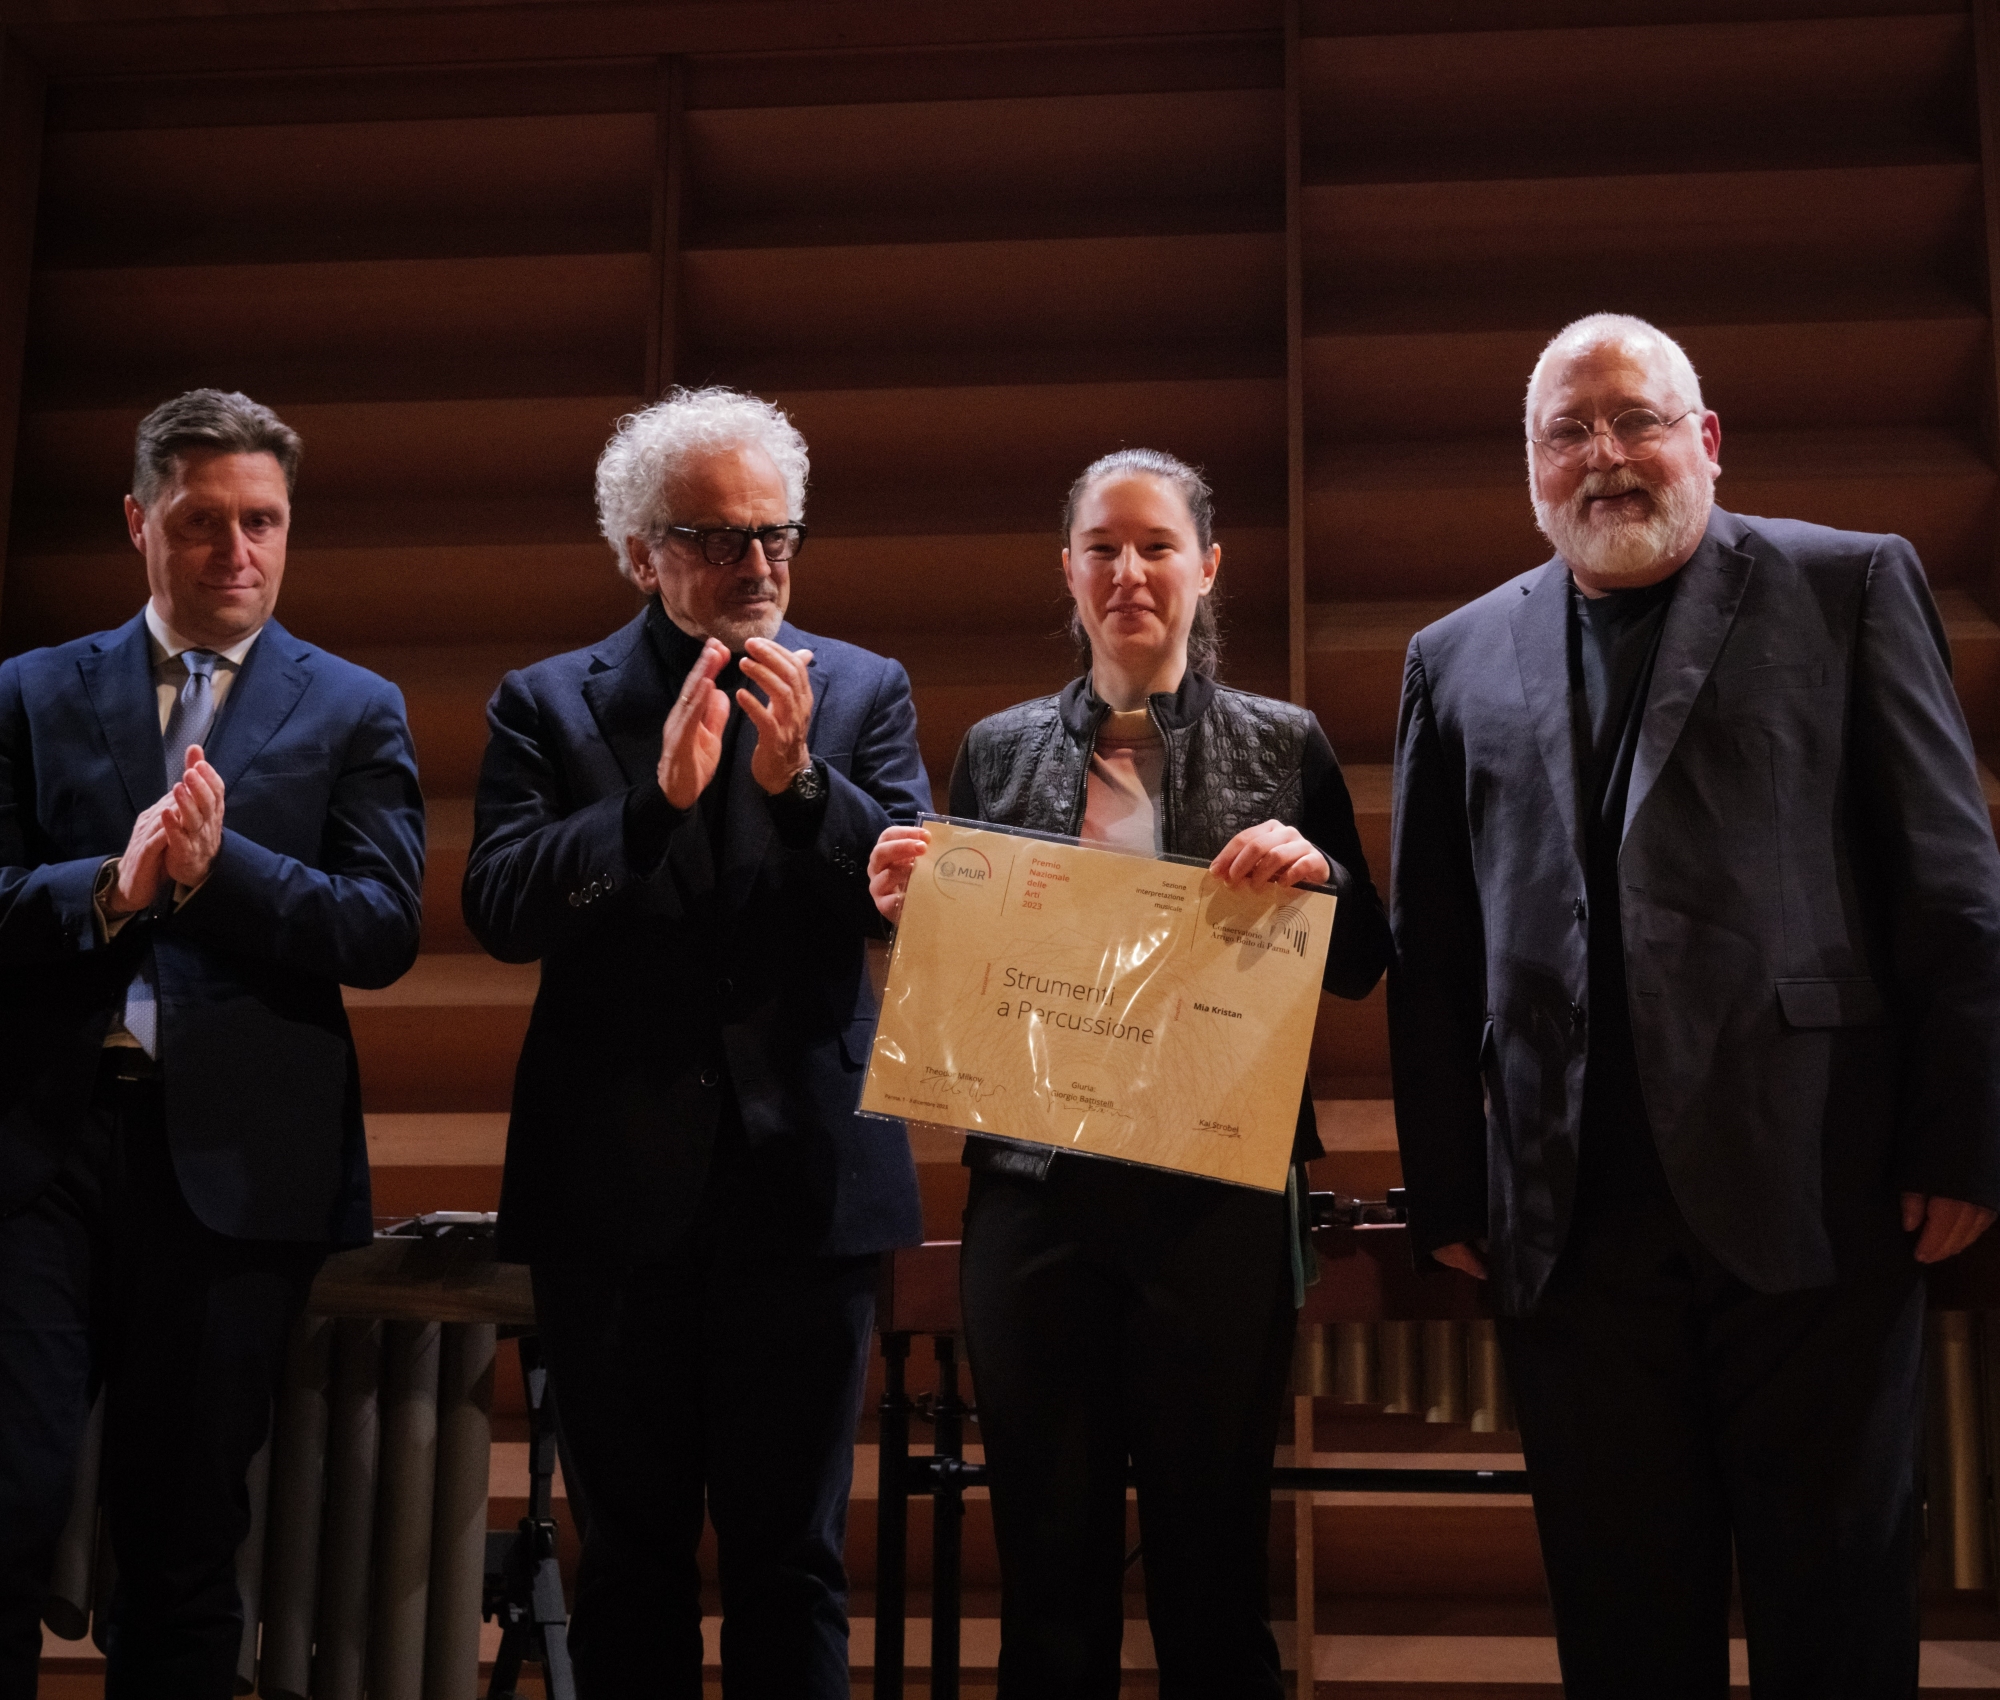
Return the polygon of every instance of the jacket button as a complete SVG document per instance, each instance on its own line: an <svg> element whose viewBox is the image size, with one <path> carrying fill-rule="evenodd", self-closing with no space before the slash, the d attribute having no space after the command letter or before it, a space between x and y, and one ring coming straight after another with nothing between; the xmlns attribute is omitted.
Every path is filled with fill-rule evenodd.
<svg viewBox="0 0 2000 1700"><path fill-rule="evenodd" d="M1585 1025L1587 1014L1586 1006L1582 1003L1573 1001L1569 1007L1569 1015L1572 1028L1581 1028Z"/></svg>
<svg viewBox="0 0 2000 1700"><path fill-rule="evenodd" d="M572 908L576 908L581 907L582 897L579 892L573 891L567 895L567 901Z"/></svg>
<svg viewBox="0 0 2000 1700"><path fill-rule="evenodd" d="M1587 905L1585 899L1579 896L1573 900L1572 909L1573 918L1580 922L1585 919L1587 912Z"/></svg>
<svg viewBox="0 0 2000 1700"><path fill-rule="evenodd" d="M712 1067L704 1069L699 1076L699 1083L702 1087L712 1089L718 1085L720 1081L719 1071Z"/></svg>

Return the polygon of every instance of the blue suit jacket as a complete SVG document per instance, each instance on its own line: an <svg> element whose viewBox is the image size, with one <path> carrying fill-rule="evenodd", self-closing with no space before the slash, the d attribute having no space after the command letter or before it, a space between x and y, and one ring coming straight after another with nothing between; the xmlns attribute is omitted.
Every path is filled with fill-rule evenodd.
<svg viewBox="0 0 2000 1700"><path fill-rule="evenodd" d="M922 1230L914 1170L903 1128L854 1113L877 1012L865 965L865 939L881 929L866 887L866 858L886 824L912 821L930 805L904 669L863 649L782 626L776 641L813 650L811 750L828 765L832 794L814 837L789 844L749 768L755 728L742 726L731 766L711 782L726 789L720 866L700 808L678 816L665 856L651 872L632 867L624 832L628 794L654 786L663 725L686 672L670 673L642 615L601 643L507 675L493 699L463 898L468 925L487 949L505 961L542 960L542 982L517 1072L501 1210L501 1255L518 1260L639 1262L663 1253L690 1222L706 1175L726 1083L734 1092L772 1216L801 1253L849 1256L917 1241Z"/></svg>
<svg viewBox="0 0 2000 1700"><path fill-rule="evenodd" d="M417 952L424 839L422 800L400 695L390 684L267 623L233 683L205 752L226 785L225 832L208 881L178 910L168 900L101 941L91 895L102 861L124 851L135 817L167 788L147 628L141 615L119 628L0 664L0 1214L30 1202L52 1179L93 1090L99 1048L144 952L156 961L166 1121L177 1177L195 1215L224 1235L308 1242L357 1242L369 1234L368 1178L357 1068L339 986L385 986L406 971Z"/></svg>
<svg viewBox="0 0 2000 1700"><path fill-rule="evenodd" d="M1644 1102L1668 1180L1689 1227L1728 1270L1766 1293L1806 1288L1910 1256L1897 1219L1902 1189L2000 1205L2000 865L1942 630L1915 553L1903 539L1716 512L1669 605L1634 763L1618 865L1628 1000ZM1588 927L1567 657L1568 568L1558 557L1416 634L1408 656L1398 748L1390 1012L1398 1123L1414 1239L1422 1250L1490 1235L1496 1298L1513 1312L1532 1306L1564 1244L1575 1194L1587 1035L1572 1007L1588 1007Z"/></svg>

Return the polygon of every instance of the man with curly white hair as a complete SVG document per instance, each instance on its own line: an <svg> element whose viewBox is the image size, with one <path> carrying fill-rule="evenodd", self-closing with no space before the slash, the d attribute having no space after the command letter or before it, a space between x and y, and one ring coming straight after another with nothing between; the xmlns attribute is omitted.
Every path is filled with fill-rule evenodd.
<svg viewBox="0 0 2000 1700"><path fill-rule="evenodd" d="M540 1328L569 1446L572 1497L588 1511L570 1641L581 1696L701 1695L704 1644L698 1549L706 1511L718 1535L724 1676L731 1696L847 1700L844 1523L880 1253L921 1238L915 1172L902 1128L855 1114L875 1013L863 942L878 925L865 878L868 852L883 829L931 806L906 674L896 662L786 624L792 568L805 543L806 443L780 409L747 394L685 389L621 420L597 467L599 523L623 573L647 598L642 613L601 643L507 675L494 697L463 896L468 925L497 958L542 963L541 986L517 1073L500 1218L501 1255L531 1263Z"/></svg>

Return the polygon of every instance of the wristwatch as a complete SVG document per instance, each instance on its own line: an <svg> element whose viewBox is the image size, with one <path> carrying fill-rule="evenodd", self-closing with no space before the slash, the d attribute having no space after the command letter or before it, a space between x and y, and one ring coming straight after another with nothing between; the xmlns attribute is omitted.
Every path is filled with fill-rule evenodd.
<svg viewBox="0 0 2000 1700"><path fill-rule="evenodd" d="M828 781L823 763L816 756L810 763L793 776L785 794L803 803L814 803L824 798L828 793Z"/></svg>

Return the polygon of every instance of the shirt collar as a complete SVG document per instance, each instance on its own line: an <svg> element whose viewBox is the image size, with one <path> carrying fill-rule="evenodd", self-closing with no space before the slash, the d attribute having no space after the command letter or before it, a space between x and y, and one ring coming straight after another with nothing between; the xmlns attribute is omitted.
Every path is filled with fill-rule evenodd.
<svg viewBox="0 0 2000 1700"><path fill-rule="evenodd" d="M144 608L144 616L151 640L155 667L164 661L176 658L186 650L203 647L182 638L163 619L150 597ZM216 653L233 668L239 668L263 629L262 625L230 647Z"/></svg>

